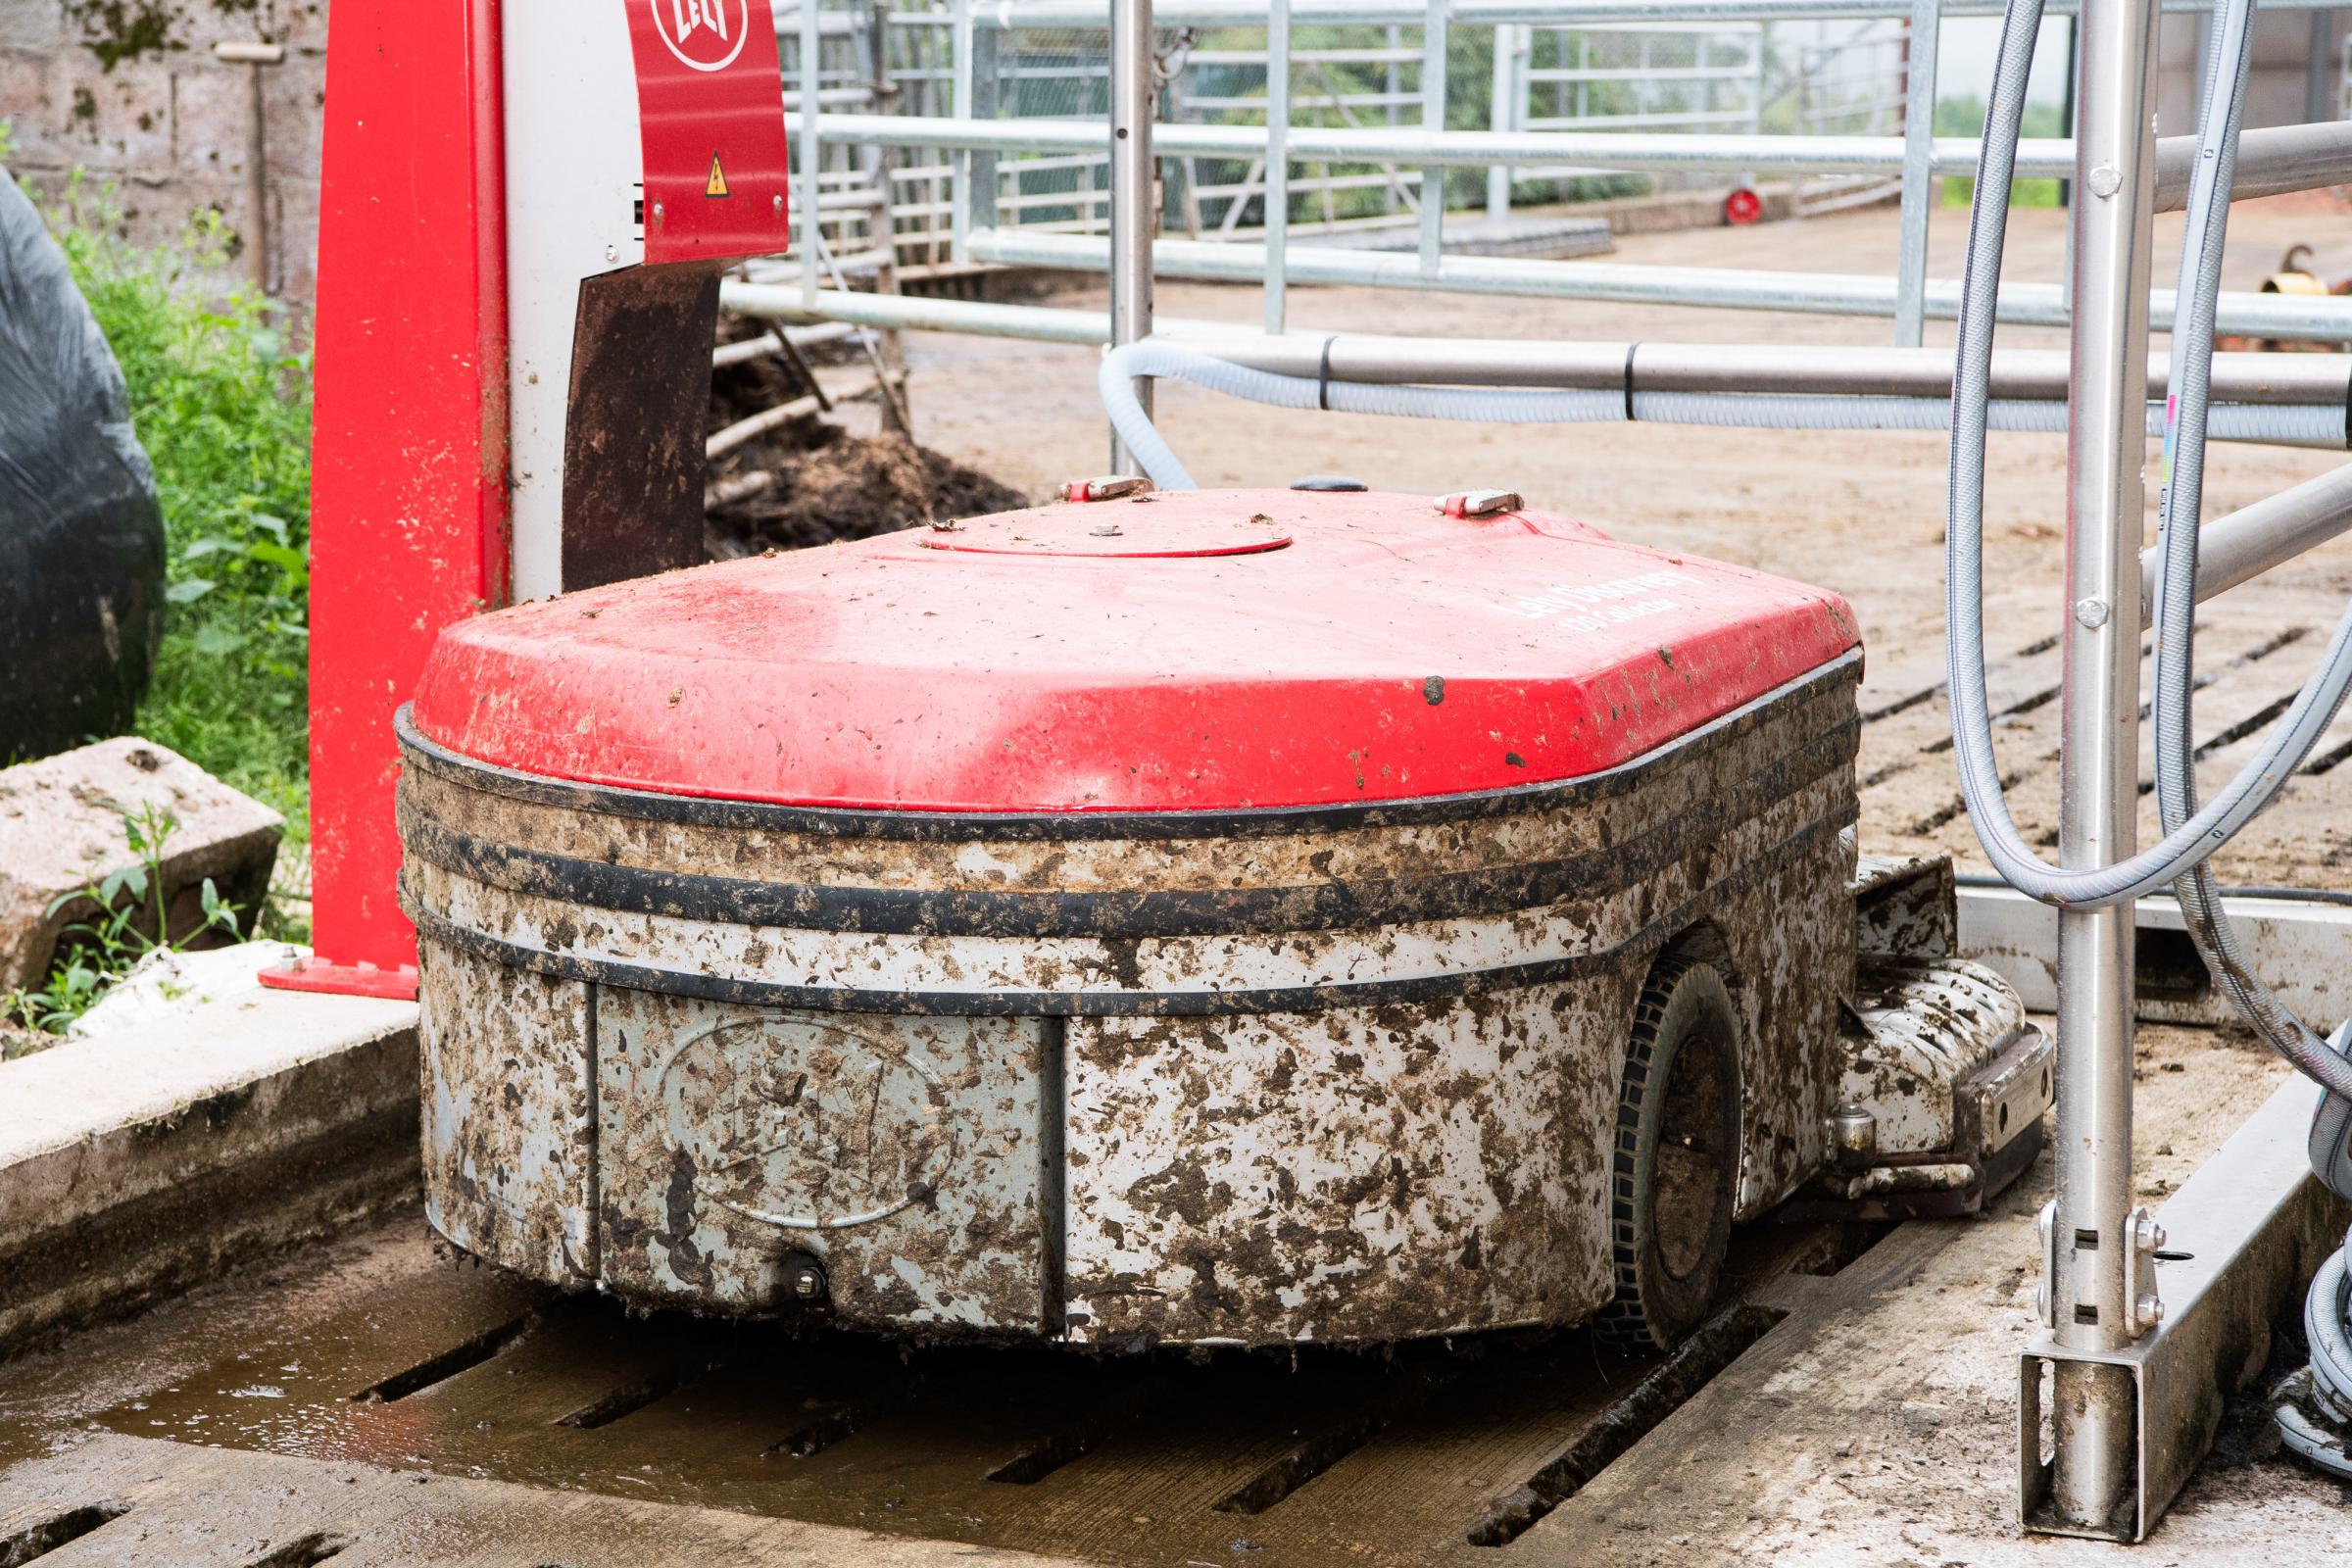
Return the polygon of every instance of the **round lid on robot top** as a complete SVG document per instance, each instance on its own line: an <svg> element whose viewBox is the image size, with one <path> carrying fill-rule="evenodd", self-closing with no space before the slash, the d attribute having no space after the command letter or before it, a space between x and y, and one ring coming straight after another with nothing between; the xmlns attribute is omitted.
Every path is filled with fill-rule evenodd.
<svg viewBox="0 0 2352 1568"><path fill-rule="evenodd" d="M457 624L442 634L414 703L417 729L457 754L542 776L647 791L792 805L953 811L1202 810L1376 802L1479 792L1586 776L1634 759L1838 658L1858 642L1851 612L1837 595L1746 569L1614 541L1587 526L1532 512L1449 518L1427 497L1281 491L1168 493L1054 507L665 574L529 604Z"/></svg>

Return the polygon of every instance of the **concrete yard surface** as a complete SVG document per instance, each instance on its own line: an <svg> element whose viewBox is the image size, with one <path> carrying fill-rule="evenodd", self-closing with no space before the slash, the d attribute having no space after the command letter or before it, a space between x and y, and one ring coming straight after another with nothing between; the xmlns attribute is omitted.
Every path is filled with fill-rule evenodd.
<svg viewBox="0 0 2352 1568"><path fill-rule="evenodd" d="M63 1045L0 1066L0 1347L13 1347L131 1310L240 1261L327 1232L407 1197L416 1186L416 1007L412 1004L251 989L157 1023Z"/></svg>

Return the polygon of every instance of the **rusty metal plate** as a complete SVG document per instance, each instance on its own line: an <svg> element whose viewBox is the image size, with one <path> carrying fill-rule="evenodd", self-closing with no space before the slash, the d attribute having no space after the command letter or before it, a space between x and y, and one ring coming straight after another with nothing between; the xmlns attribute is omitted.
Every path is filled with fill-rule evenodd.
<svg viewBox="0 0 2352 1568"><path fill-rule="evenodd" d="M881 1017L737 1006L618 988L598 988L599 1210L606 1283L620 1292L751 1312L783 1307L786 1271L806 1255L824 1264L835 1312L851 1321L1040 1332L1048 1305L1047 1194L1040 1138L1048 1029L1043 1019Z"/></svg>

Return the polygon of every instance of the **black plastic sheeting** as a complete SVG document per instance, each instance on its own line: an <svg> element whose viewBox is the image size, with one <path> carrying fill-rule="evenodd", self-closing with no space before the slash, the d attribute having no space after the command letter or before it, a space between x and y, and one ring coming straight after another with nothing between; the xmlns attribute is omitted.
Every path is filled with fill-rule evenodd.
<svg viewBox="0 0 2352 1568"><path fill-rule="evenodd" d="M123 379L113 354L34 207L5 172L0 171L0 764L39 757L126 730L149 678L163 626L165 539L152 469L131 426Z"/></svg>

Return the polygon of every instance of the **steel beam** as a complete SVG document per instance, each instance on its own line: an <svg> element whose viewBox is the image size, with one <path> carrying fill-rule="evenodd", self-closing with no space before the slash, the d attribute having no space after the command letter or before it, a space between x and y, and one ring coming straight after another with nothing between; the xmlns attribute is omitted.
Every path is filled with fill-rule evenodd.
<svg viewBox="0 0 2352 1568"><path fill-rule="evenodd" d="M1741 174L1746 172L1902 173L1917 157L1905 138L1886 136L1440 129L1381 126L1291 126L1284 135L1293 161L1417 164L1434 168L1573 165L1592 169ZM1105 155L1110 133L1099 123L1039 118L943 117L844 114L823 117L824 137L849 144L1055 155ZM2251 129L2244 134L2232 192L2242 198L2311 189L2352 180L2352 121ZM1268 131L1252 124L1159 124L1154 143L1161 155L1253 161L1269 155ZM2172 137L2159 143L2156 211L2184 208L2195 138ZM2067 137L2021 140L2016 167L2017 177L2069 177L2075 166L2075 144ZM1981 144L1972 137L1924 138L1929 173L1970 176L1977 168Z"/></svg>
<svg viewBox="0 0 2352 1568"><path fill-rule="evenodd" d="M1648 266L1590 261L1563 263L1505 257L1447 256L1434 279L1422 274L1418 256L1293 245L1286 255L1286 273L1292 282L1484 294L1890 318L1895 313L1895 280L1888 276ZM2221 299L2218 330L2252 337L2352 343L2352 299L2227 292ZM1109 266L1109 245L1101 238L1002 228L971 237L972 258L1006 265L1101 271ZM1263 276L1264 247L1249 243L1160 240L1154 253L1160 276L1257 284ZM2060 285L2018 283L2002 289L1998 319L2007 323L2065 327L2071 318ZM1960 290L1957 280L1934 279L1926 287L1929 318L1956 319ZM2167 288L2148 295L2152 321L2169 330L2176 292Z"/></svg>
<svg viewBox="0 0 2352 1568"><path fill-rule="evenodd" d="M2241 584L2352 529L2352 466L2345 466L2276 494L2201 527L2195 595L2199 602ZM2156 550L2142 552L2140 596L2143 620L2151 617L2161 564Z"/></svg>
<svg viewBox="0 0 2352 1568"><path fill-rule="evenodd" d="M1156 175L1153 148L1155 96L1152 0L1112 0L1110 35L1110 143L1111 220L1106 260L1110 276L1111 342L1116 346L1141 340L1152 332ZM1140 467L1114 437L1112 445L1112 471L1140 474ZM1148 380L1135 383L1145 416L1152 412L1152 386Z"/></svg>
<svg viewBox="0 0 2352 1568"><path fill-rule="evenodd" d="M1910 13L1911 0L1447 0L1448 18L1456 25L1490 25L1502 23L1578 26L1671 20L1695 24L1736 22L1899 18ZM1299 0L1294 19L1303 25L1419 24L1427 0ZM1031 0L1023 5L995 8L986 15L989 26L1058 29L1102 26L1102 0ZM1160 26L1208 28L1256 25L1263 21L1263 0L1177 0L1160 8ZM1946 17L1999 17L2005 10L2000 0L1953 0L1945 8ZM2303 12L2334 8L2344 0L2262 0L2262 12ZM2211 12L2210 0L2160 0L2164 13L2201 14ZM2047 0L2045 14L2052 17L2074 15L2082 0Z"/></svg>
<svg viewBox="0 0 2352 1568"><path fill-rule="evenodd" d="M2152 1334L2111 1350L2067 1346L2045 1333L2020 1356L2019 1512L2029 1522L2048 1520L2057 1476L2046 1445L2065 1442L2068 1370L2094 1368L2114 1382L2122 1400L2121 1504L2112 1516L2092 1523L2034 1526L2058 1533L2143 1541L2211 1445L2229 1396L2260 1374L2269 1353L2274 1312L2343 1237L2345 1205L2323 1189L2310 1169L2304 1145L2318 1090L2300 1078L2288 1081L2154 1214L2152 1235L2162 1238L2150 1264L2168 1307L2164 1323Z"/></svg>
<svg viewBox="0 0 2352 1568"><path fill-rule="evenodd" d="M2139 550L2146 436L2143 415L2155 159L2151 98L2156 39L2156 0L2088 0L2082 12L2072 268L2074 394L2068 439L2067 588L2062 662L2059 859L2070 870L2126 859L2135 848ZM2130 902L2058 914L2057 1195L2046 1249L2053 1397L2052 1459L2046 1491L2023 1519L2029 1529L2111 1536L2135 1505L2133 1379L2113 1361L2152 1326L2157 1305L2142 1289L2132 1189L2133 918Z"/></svg>
<svg viewBox="0 0 2352 1568"><path fill-rule="evenodd" d="M2256 976L2292 1010L2302 1016L2335 1018L2352 1014L2352 977L2342 959L2352 949L2352 904L2296 897L2291 889L2275 894L2223 893L2223 908L2239 932ZM1985 879L1964 881L1958 889L1958 954L2002 973L2030 1010L2049 1013L2058 1007L2057 939L2058 911L2014 890ZM2135 1013L2143 1021L2212 1026L2235 1020L2236 1012L2188 941L2177 904L2164 898L2139 904L2135 911Z"/></svg>

